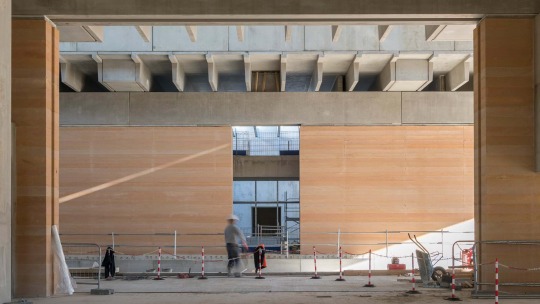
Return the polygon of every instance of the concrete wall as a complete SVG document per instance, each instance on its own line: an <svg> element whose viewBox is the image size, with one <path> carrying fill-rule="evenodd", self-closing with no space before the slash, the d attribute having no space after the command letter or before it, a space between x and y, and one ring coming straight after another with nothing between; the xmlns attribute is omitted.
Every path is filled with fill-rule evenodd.
<svg viewBox="0 0 540 304"><path fill-rule="evenodd" d="M234 156L233 160L234 170L234 179L237 180L298 180L299 176L299 156Z"/></svg>
<svg viewBox="0 0 540 304"><path fill-rule="evenodd" d="M292 124L315 125L389 125L412 124L473 124L473 92L412 92L408 93L392 92L355 92L333 93L313 92L315 93L62 93L60 103L61 112L60 121L62 125L102 125L133 126L152 125L159 126L190 125L288 125Z"/></svg>
<svg viewBox="0 0 540 304"><path fill-rule="evenodd" d="M3 44L0 48L0 303L9 302L11 298L11 155L12 149L11 126L11 0L0 0L0 40Z"/></svg>

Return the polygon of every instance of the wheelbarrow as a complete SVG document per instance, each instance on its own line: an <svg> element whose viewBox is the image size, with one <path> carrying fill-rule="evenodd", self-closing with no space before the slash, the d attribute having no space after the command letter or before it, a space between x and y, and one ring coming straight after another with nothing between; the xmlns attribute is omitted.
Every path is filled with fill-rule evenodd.
<svg viewBox="0 0 540 304"><path fill-rule="evenodd" d="M439 266L435 266L442 258L442 254L435 252L431 253L417 240L416 235L410 236L412 235L408 234L409 238L418 248L416 251L418 265L421 278L425 285L432 280L439 284L447 274L446 268ZM435 261L433 264L433 259Z"/></svg>

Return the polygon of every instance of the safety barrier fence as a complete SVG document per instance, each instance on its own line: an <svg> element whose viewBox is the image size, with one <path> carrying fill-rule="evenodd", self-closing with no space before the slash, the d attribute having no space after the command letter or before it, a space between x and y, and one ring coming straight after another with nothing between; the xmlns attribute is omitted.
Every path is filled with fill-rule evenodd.
<svg viewBox="0 0 540 304"><path fill-rule="evenodd" d="M91 262L91 265L76 267L74 266L68 267L72 278L76 284L87 285L96 285L99 290L101 286L102 266L101 267L102 258L101 245L90 243L62 243L63 251L66 256L83 255L88 256L87 260Z"/></svg>
<svg viewBox="0 0 540 304"><path fill-rule="evenodd" d="M392 246L405 245L411 245L409 241L391 241L396 239L405 240L408 233L421 234L431 234L440 236L437 240L429 241L423 243L439 253L439 258L445 258L445 248L450 246L454 243L445 241L445 236L460 234L473 235L473 231L425 230L396 230L347 232L341 231L331 232L301 233L308 237L316 236L321 241L315 242L301 242L293 244L289 244L286 231L280 228L273 230L267 227L265 231L245 236L249 239L256 240L256 244L263 242L273 242L264 244L268 247L280 248L280 254L290 257L298 256L302 253L310 254L312 246L323 247L328 254L338 254L338 248L341 246L345 248L362 248L366 249L373 248L384 251L384 256L390 256L390 250ZM191 254L196 253L201 245L210 250L218 248L223 252L223 233L179 233L175 231L162 233L112 233L98 234L92 233L84 234L61 233L62 238L90 241L113 247L116 251L135 251L125 253L129 255L143 255L145 248L154 248L159 247L172 249L172 254L176 255L191 249ZM344 241L344 239L353 239L357 240L368 239L371 241Z"/></svg>
<svg viewBox="0 0 540 304"><path fill-rule="evenodd" d="M536 240L513 241L511 240L494 240L490 241L474 241L472 249L473 251L473 266L475 285L473 294L478 297L482 297L486 291L483 287L487 287L495 293L497 298L501 292L501 296L518 298L521 297L540 297L540 261L535 264L531 264L530 260L538 261L533 257L536 257L540 254L540 241ZM527 289L535 288L534 291L519 292L513 294L507 290L501 290L500 287ZM496 255L494 259L487 261L479 260L483 252L489 252L491 256ZM530 259L522 258L512 256L520 252L526 252ZM505 253L505 259L498 256L502 253ZM462 243L467 241L461 241L456 243ZM493 271L496 275L490 275ZM528 250L524 250L527 246Z"/></svg>

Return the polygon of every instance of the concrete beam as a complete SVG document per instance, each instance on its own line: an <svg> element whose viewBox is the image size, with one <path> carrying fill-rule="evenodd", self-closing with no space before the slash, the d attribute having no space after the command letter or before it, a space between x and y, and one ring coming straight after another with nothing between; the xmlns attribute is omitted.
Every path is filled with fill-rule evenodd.
<svg viewBox="0 0 540 304"><path fill-rule="evenodd" d="M444 0L420 0L410 1L405 5L397 5L395 0L365 0L360 3L356 0L319 1L314 5L313 0L286 1L269 7L267 0L253 0L247 5L245 0L199 0L195 6L192 0L177 0L172 6L169 0L148 1L144 0L93 0L90 6L88 0L57 0L53 1L33 0L18 0L13 2L13 16L48 16L56 23L100 23L112 25L138 25L143 23L152 24L184 25L189 24L279 24L299 22L317 24L333 24L358 24L362 22L374 24L402 24L407 21L425 24L438 20L439 24L474 22L486 15L495 14L540 14L540 3L534 0L523 0L518 3L505 0L464 0L459 2Z"/></svg>
<svg viewBox="0 0 540 304"><path fill-rule="evenodd" d="M433 63L427 60L421 59L399 59L395 58L388 63L379 76L379 85L382 91L422 91L433 79Z"/></svg>
<svg viewBox="0 0 540 304"><path fill-rule="evenodd" d="M286 25L285 28L285 40L286 42L290 42L292 39L292 26L290 26Z"/></svg>
<svg viewBox="0 0 540 304"><path fill-rule="evenodd" d="M345 83L347 91L353 91L357 84L359 80L360 65L359 61L361 57L357 55L351 64L345 77Z"/></svg>
<svg viewBox="0 0 540 304"><path fill-rule="evenodd" d="M177 89L181 92L184 91L186 78L185 73L178 59L175 55L168 55L170 62L171 60L172 68L172 80Z"/></svg>
<svg viewBox="0 0 540 304"><path fill-rule="evenodd" d="M281 56L280 67L280 88L281 92L285 92L286 90L286 84L287 64L287 59L286 54L282 54Z"/></svg>
<svg viewBox="0 0 540 304"><path fill-rule="evenodd" d="M118 92L144 91L146 92L150 91L152 76L150 71L148 68L142 61L138 55L129 55L114 57L119 55L107 58L106 55L94 55L93 58L98 64L98 81L108 89L108 90Z"/></svg>
<svg viewBox="0 0 540 304"><path fill-rule="evenodd" d="M85 80L85 76L76 66L71 63L67 62L63 62L61 61L61 81L66 85L72 89L77 92L81 92L83 88Z"/></svg>
<svg viewBox="0 0 540 304"><path fill-rule="evenodd" d="M146 42L150 42L152 39L152 33L153 27L151 26L135 26L135 27L143 40Z"/></svg>
<svg viewBox="0 0 540 304"><path fill-rule="evenodd" d="M402 124L472 124L474 120L474 101L472 92L402 92Z"/></svg>
<svg viewBox="0 0 540 304"><path fill-rule="evenodd" d="M245 54L244 57L244 63L245 75L246 91L250 92L251 91L252 77L251 58L250 60L249 54Z"/></svg>
<svg viewBox="0 0 540 304"><path fill-rule="evenodd" d="M393 26L391 25L379 25L378 28L379 40L380 42L384 42L389 35L393 28Z"/></svg>
<svg viewBox="0 0 540 304"><path fill-rule="evenodd" d="M60 36L61 42L102 42L104 38L104 27L100 26L80 25L81 26L73 25L67 25L63 26L57 26L60 32Z"/></svg>
<svg viewBox="0 0 540 304"><path fill-rule="evenodd" d="M401 92L313 92L295 93L272 92L252 94L248 93L129 93L125 92L109 97L112 93L61 93L61 125L101 125L105 124L124 125L184 126L189 125L243 125L247 126L262 125L368 125L433 124L473 124L467 110L473 106L473 92L411 92L406 94ZM402 98L409 103L402 109ZM109 104L113 99L118 101Z"/></svg>
<svg viewBox="0 0 540 304"><path fill-rule="evenodd" d="M332 25L332 42L334 43L338 41L340 37L343 27L344 26L338 25Z"/></svg>
<svg viewBox="0 0 540 304"><path fill-rule="evenodd" d="M219 74L217 68L216 63L212 55L208 54L206 58L208 65L208 77L209 83L211 87L214 92L217 92L219 87Z"/></svg>
<svg viewBox="0 0 540 304"><path fill-rule="evenodd" d="M237 156L236 154L233 158L233 166L234 180L299 180L299 155L265 156Z"/></svg>
<svg viewBox="0 0 540 304"><path fill-rule="evenodd" d="M423 91L428 85L432 83L433 79L433 69L434 65L432 61L430 61L432 60L428 61L427 74L427 79L424 84L420 86L417 90L418 91Z"/></svg>
<svg viewBox="0 0 540 304"><path fill-rule="evenodd" d="M446 25L426 25L425 28L425 33L426 41L432 41L436 39L439 34L445 29Z"/></svg>
<svg viewBox="0 0 540 304"><path fill-rule="evenodd" d="M245 27L243 26L236 26L236 29L238 41L243 42L245 37Z"/></svg>
<svg viewBox="0 0 540 304"><path fill-rule="evenodd" d="M197 27L195 26L185 26L186 30L191 41L192 42L196 42L197 40Z"/></svg>
<svg viewBox="0 0 540 304"><path fill-rule="evenodd" d="M323 75L323 71L324 59L323 55L319 55L318 59L314 68L311 80L310 85L309 91L319 91L322 83Z"/></svg>
<svg viewBox="0 0 540 304"><path fill-rule="evenodd" d="M455 91L468 82L470 77L470 63L465 60L460 63L449 72L446 76L446 88L451 91Z"/></svg>

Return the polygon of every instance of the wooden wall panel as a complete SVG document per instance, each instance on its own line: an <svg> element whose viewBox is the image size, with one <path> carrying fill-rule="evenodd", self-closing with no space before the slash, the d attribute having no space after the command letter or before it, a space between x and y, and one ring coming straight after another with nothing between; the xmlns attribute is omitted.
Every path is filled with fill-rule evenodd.
<svg viewBox="0 0 540 304"><path fill-rule="evenodd" d="M336 244L336 235L318 235L319 232L337 232L339 227L342 232L367 232L391 230L438 230L473 218L473 126L395 126L317 127L301 127L300 181L301 201L301 243L306 244ZM365 243L376 244L385 242L385 235L344 235L340 236L342 243L352 244ZM384 245L366 246L345 246L344 250L353 253L362 253L370 249L381 249ZM403 242L407 234L390 234L390 242ZM335 246L325 246L330 250L335 250Z"/></svg>
<svg viewBox="0 0 540 304"><path fill-rule="evenodd" d="M176 230L178 234L205 233L221 233L225 226L225 219L232 209L232 172L231 129L227 127L95 127L89 128L61 127L60 210L61 233L172 233ZM118 251L129 254L153 251L158 246L173 246L173 236L116 236L115 243L121 245L131 244L153 246L148 248L117 247ZM178 246L195 246L177 252L182 253L200 252L200 245L223 245L223 236L188 237L178 236ZM113 243L110 237L99 238L91 237L84 238L63 236L64 241L75 240L97 241L104 245ZM218 253L225 253L221 248ZM165 251L172 252L168 247Z"/></svg>
<svg viewBox="0 0 540 304"><path fill-rule="evenodd" d="M540 222L540 175L535 170L535 123L534 116L535 82L534 62L535 22L533 18L486 18L480 23L475 31L475 72L480 83L476 86L475 104L476 154L475 159L476 191L476 238L481 241L504 240L539 240ZM480 262L485 263L492 262L498 257L503 264L524 268L539 267L540 246L485 245L481 247ZM502 269L501 277L506 282L540 282L538 273L514 271ZM481 278L489 283L493 281L493 267L482 268ZM540 288L516 288L502 287L503 291L539 292Z"/></svg>
<svg viewBox="0 0 540 304"><path fill-rule="evenodd" d="M44 19L14 19L12 25L12 120L16 127L16 188L13 216L15 223L13 231L13 276L15 297L41 297L53 295L53 258L51 248L51 226L58 223L58 98L59 86L58 57L59 33L53 24Z"/></svg>

